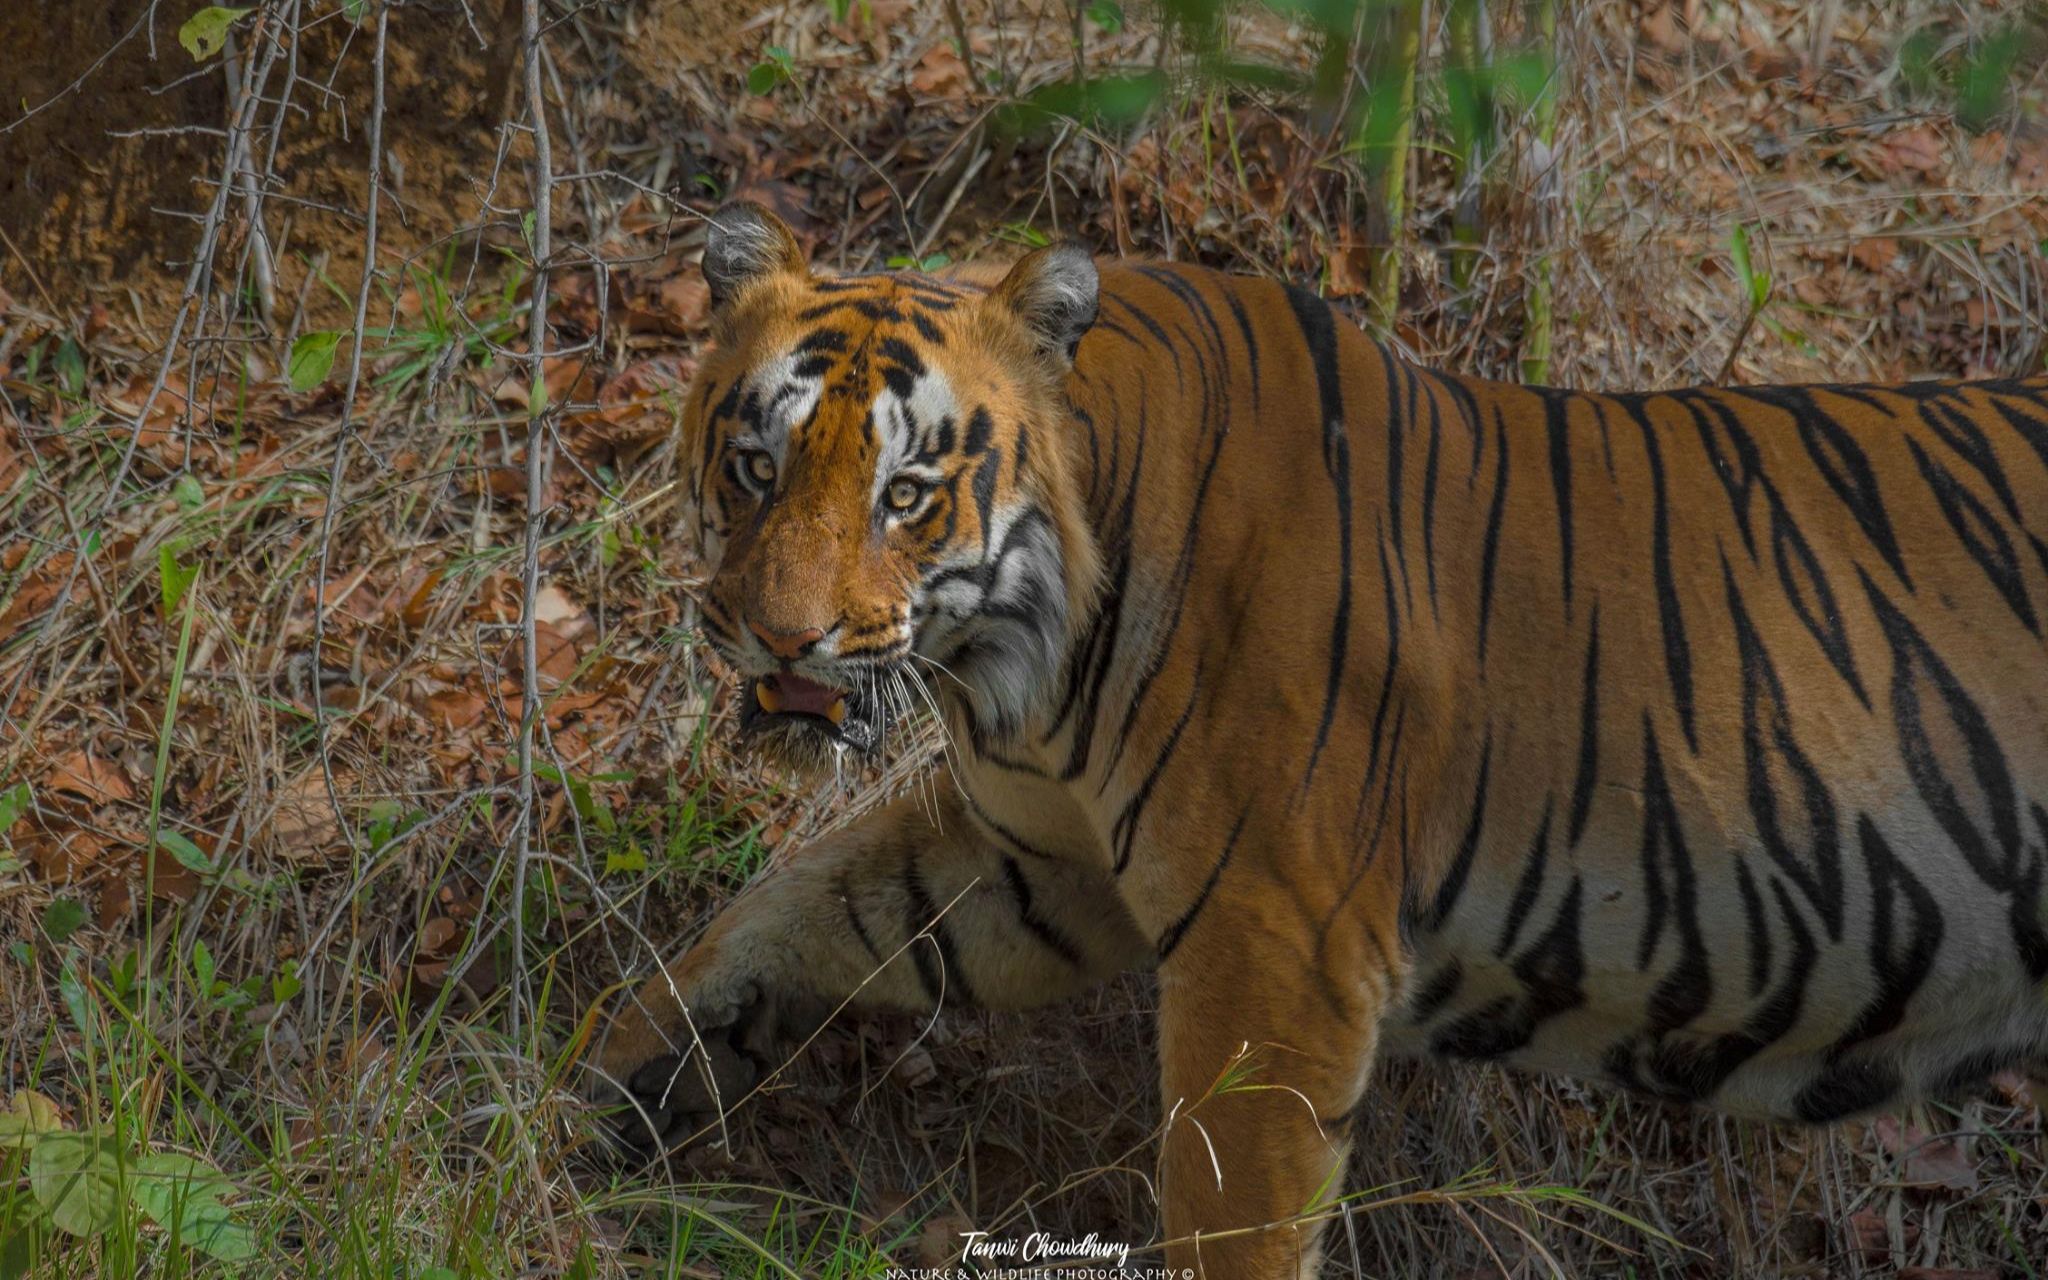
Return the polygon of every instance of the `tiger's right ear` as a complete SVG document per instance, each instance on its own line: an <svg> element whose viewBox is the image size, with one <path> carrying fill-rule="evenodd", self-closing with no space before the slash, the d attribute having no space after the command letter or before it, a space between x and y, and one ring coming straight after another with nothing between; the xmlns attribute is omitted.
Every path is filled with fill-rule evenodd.
<svg viewBox="0 0 2048 1280"><path fill-rule="evenodd" d="M804 254L792 231L777 215L761 204L737 199L721 206L709 217L702 267L714 308L722 309L752 284L778 274L807 275L808 269Z"/></svg>
<svg viewBox="0 0 2048 1280"><path fill-rule="evenodd" d="M1021 258L989 294L991 302L1008 308L1024 325L1042 354L1071 364L1079 343L1096 318L1099 304L1099 278L1092 256L1084 246L1070 240L1041 248Z"/></svg>

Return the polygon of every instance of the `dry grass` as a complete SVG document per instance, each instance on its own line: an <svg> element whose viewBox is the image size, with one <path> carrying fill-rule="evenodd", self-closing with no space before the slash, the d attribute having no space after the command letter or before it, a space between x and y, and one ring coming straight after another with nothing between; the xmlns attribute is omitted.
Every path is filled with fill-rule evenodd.
<svg viewBox="0 0 2048 1280"><path fill-rule="evenodd" d="M1152 1059L1143 979L1028 1018L946 1012L930 1027L892 1018L834 1030L736 1122L732 1146L632 1180L585 1159L590 1126L572 1097L582 1009L600 989L679 946L760 867L905 783L909 764L829 789L788 785L726 752L724 693L692 656L665 438L702 332L690 205L739 189L776 203L833 266L1006 252L1036 233L1309 280L1363 307L1362 165L1326 110L1201 79L1135 4L1114 33L1053 5L857 3L847 21L812 3L550 9L541 75L555 157L541 448L530 450L532 137L514 91L499 131L479 130L451 222L424 216L435 195L393 178L374 245L360 215L322 219L267 162L280 96L418 163L418 122L374 110L376 16L344 40L295 33L344 18L329 5L271 4L232 53L241 84L265 83L200 192L197 264L157 291L88 293L9 250L0 365L0 793L27 796L0 859L0 1085L47 1094L127 1153L202 1153L235 1179L238 1210L277 1271L341 1275L860 1275L948 1251L960 1226L1144 1236L1151 1228ZM2042 367L2048 139L2019 109L1974 134L1899 74L1900 43L1937 20L1956 49L1996 32L2011 8L1737 4L1629 12L1597 5L1565 22L1555 140L1537 147L1533 111L1515 106L1488 180L1468 186L1433 142L1417 152L1396 342L1433 363L1513 377L1529 279L1549 270L1558 320L1553 381L1604 388L1685 382L2023 372ZM1870 1127L1802 1133L1671 1111L1564 1081L1393 1066L1361 1119L1354 1200L1333 1234L1332 1275L1905 1275L1922 1266L2031 1277L2048 1269L2048 1153L2034 1101L2014 1090ZM1163 66L1175 88L1130 126L1068 120L1021 140L1001 132L1000 107L1072 71L1077 56L1093 75ZM212 1265L130 1211L96 1244L63 1243L38 1264L55 1275L177 1274ZM304 392L281 381L295 339L347 328L361 297L369 332ZM1304 31L1251 11L1228 27L1240 55L1306 68ZM1729 251L1740 224L1773 291L1756 320ZM391 40L468 39L463 13L411 11ZM793 77L763 97L743 83L780 47ZM528 695L538 710L535 772L516 767ZM28 1183L0 1181L0 1225L27 1211ZM1454 240L1453 210L1478 202L1480 236ZM2042 95L2037 61L2015 73L2023 108ZM1442 98L1426 90L1424 140L1441 139ZM477 61L519 73L517 42ZM220 175L264 174L253 202ZM540 582L522 581L530 531Z"/></svg>

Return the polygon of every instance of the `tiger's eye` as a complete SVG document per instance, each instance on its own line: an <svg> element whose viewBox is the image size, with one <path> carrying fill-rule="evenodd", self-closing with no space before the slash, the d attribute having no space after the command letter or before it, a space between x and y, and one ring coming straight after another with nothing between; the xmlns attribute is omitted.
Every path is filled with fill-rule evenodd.
<svg viewBox="0 0 2048 1280"><path fill-rule="evenodd" d="M886 494L887 502L891 509L901 512L914 506L923 493L923 485L914 479L906 478L896 478L890 485Z"/></svg>
<svg viewBox="0 0 2048 1280"><path fill-rule="evenodd" d="M773 484L776 474L775 461L771 455L762 451L749 451L744 458L744 465L747 473L754 482L765 487Z"/></svg>

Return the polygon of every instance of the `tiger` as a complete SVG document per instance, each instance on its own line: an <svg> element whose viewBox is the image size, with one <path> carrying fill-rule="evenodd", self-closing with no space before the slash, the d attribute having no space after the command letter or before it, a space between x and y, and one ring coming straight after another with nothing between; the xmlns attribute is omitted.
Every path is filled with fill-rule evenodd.
<svg viewBox="0 0 2048 1280"><path fill-rule="evenodd" d="M1572 1075L1740 1115L1824 1125L2048 1058L2048 379L1715 387L1605 394L1488 382L1411 363L1306 288L1177 262L1101 259L1065 240L1002 264L834 275L812 270L789 226L758 204L729 203L710 216L702 255L715 332L685 400L677 448L703 637L740 681L739 735L799 767L872 752L936 717L946 741L940 784L883 805L757 877L682 955L606 1016L592 1075L625 1145L648 1155L701 1135L835 1010L1039 1007L1136 969L1157 974L1159 1244L1170 1272L1236 1280L1315 1276L1321 1228L1343 1194L1350 1126L1380 1057L1455 1058Z"/></svg>

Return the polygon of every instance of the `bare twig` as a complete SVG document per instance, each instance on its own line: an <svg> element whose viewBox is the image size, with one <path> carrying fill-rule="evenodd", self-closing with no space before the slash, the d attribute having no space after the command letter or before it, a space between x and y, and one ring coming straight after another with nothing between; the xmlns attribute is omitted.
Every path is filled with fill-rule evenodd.
<svg viewBox="0 0 2048 1280"><path fill-rule="evenodd" d="M360 854L358 843L342 807L332 763L329 719L322 701L321 677L326 637L325 597L336 512L341 505L341 494L354 427L353 416L356 396L361 383L369 299L375 278L385 110L385 82L389 3L378 0L372 67L373 72L364 258L355 305L349 370L341 407L341 417L321 521L318 566L312 586L314 635L310 689L315 718L316 747L326 795L353 856Z"/></svg>
<svg viewBox="0 0 2048 1280"><path fill-rule="evenodd" d="M534 766L536 726L541 712L536 609L540 575L539 557L549 442L544 370L547 345L547 284L552 245L552 150L543 87L540 0L522 0L522 37L528 122L534 145L532 180L533 220L531 239L534 268L529 316L529 363L531 374L526 451L526 491L521 620L523 683L517 750L518 825L512 885L511 918L513 988L509 1013L510 1039L519 1042L526 999L524 972L524 916L526 883L539 823Z"/></svg>

